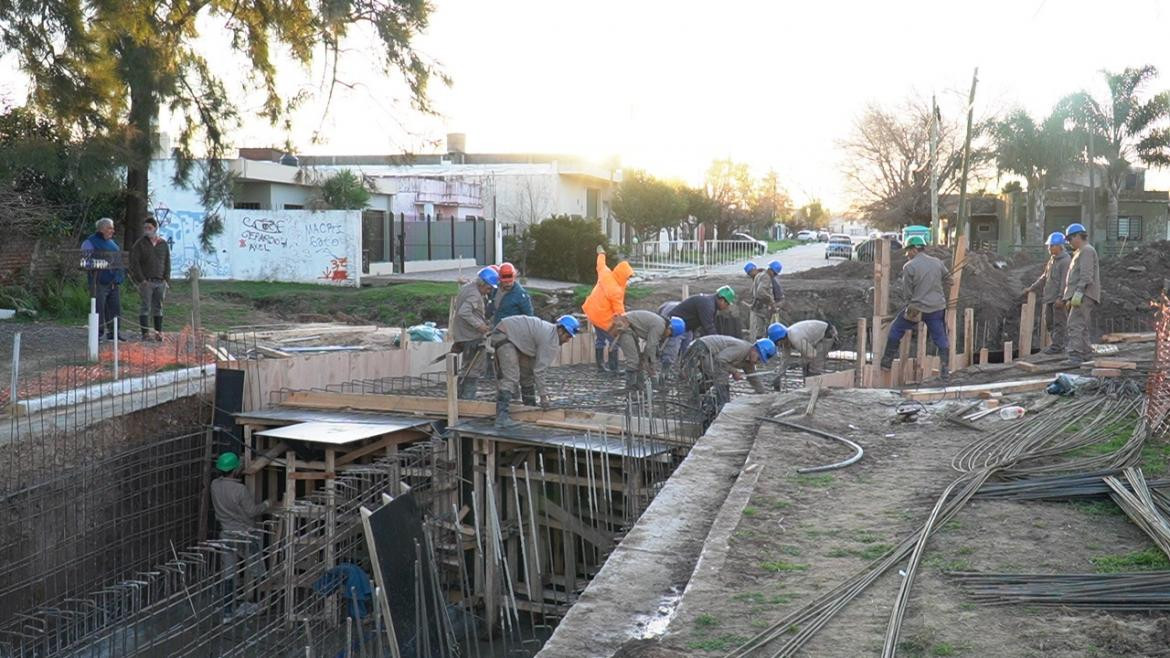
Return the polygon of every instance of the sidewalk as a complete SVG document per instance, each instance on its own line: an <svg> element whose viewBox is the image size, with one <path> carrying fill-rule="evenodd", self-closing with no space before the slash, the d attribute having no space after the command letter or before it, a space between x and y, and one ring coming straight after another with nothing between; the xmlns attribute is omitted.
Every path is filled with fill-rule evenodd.
<svg viewBox="0 0 1170 658"><path fill-rule="evenodd" d="M463 280L470 280L478 270L470 268L387 275L363 275L362 280L363 284L368 282L372 285L387 285L409 281L422 281L449 282ZM557 290L571 288L580 284L533 277L521 278L521 282L527 289L548 290Z"/></svg>

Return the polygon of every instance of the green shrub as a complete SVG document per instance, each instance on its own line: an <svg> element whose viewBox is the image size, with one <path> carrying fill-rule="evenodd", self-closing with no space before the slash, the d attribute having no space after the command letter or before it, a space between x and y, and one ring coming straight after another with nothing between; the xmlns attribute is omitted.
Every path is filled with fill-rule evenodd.
<svg viewBox="0 0 1170 658"><path fill-rule="evenodd" d="M532 249L528 257L528 275L557 280L592 284L596 282L595 265L597 245L608 245L607 238L602 232L597 221L576 217L556 216L531 227L529 231L532 241Z"/></svg>

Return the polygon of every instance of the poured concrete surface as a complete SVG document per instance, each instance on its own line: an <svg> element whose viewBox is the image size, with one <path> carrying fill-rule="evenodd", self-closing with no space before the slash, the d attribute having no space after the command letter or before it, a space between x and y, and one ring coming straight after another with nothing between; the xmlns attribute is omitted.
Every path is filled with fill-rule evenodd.
<svg viewBox="0 0 1170 658"><path fill-rule="evenodd" d="M645 636L645 625L660 616L661 603L673 599L690 578L716 516L736 480L755 438L759 422L753 418L764 413L773 398L752 395L739 397L730 402L684 460L558 626L538 656L547 657L612 656L625 642Z"/></svg>

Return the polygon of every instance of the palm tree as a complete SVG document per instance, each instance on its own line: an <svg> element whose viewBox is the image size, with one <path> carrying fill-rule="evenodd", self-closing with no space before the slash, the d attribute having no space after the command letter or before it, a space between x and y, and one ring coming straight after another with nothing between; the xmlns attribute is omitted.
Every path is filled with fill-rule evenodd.
<svg viewBox="0 0 1170 658"><path fill-rule="evenodd" d="M1062 175L1080 160L1074 134L1064 126L1065 117L1056 111L1038 124L1025 110L1016 109L994 125L995 149L998 171L1018 175L1026 181L1029 198L1027 240L1035 244L1043 239L1047 193Z"/></svg>
<svg viewBox="0 0 1170 658"><path fill-rule="evenodd" d="M1102 71L1110 92L1110 98L1099 101L1086 92L1078 92L1064 99L1061 104L1076 122L1079 129L1093 136L1096 160L1103 161L1103 180L1107 195L1106 225L1115 225L1118 215L1118 199L1126 177L1135 161L1150 166L1170 166L1170 128L1166 125L1170 116L1170 91L1159 92L1142 101L1146 88L1157 75L1157 68L1149 65L1138 68L1127 68L1119 73Z"/></svg>

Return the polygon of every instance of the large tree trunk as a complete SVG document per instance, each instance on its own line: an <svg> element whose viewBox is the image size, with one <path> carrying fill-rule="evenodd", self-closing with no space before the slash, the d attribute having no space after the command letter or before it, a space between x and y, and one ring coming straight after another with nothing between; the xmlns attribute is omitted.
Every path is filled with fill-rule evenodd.
<svg viewBox="0 0 1170 658"><path fill-rule="evenodd" d="M141 236L143 223L148 211L149 191L149 170L152 153L152 121L157 114L158 107L153 81L153 56L147 48L131 46L126 58L126 64L137 69L134 74L128 76L130 91L130 101L126 133L127 167L125 202L122 231L124 238L123 248L128 249Z"/></svg>
<svg viewBox="0 0 1170 658"><path fill-rule="evenodd" d="M1046 202L1047 190L1041 187L1037 186L1033 194L1033 206L1032 221L1029 228L1029 234L1027 242L1031 244L1042 244L1044 240L1045 223L1046 213Z"/></svg>

